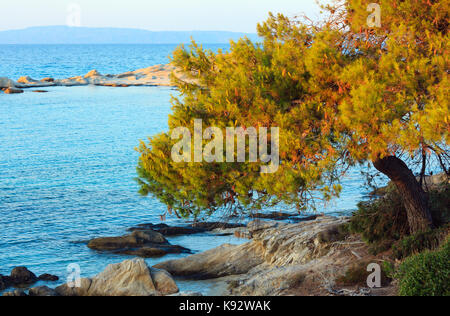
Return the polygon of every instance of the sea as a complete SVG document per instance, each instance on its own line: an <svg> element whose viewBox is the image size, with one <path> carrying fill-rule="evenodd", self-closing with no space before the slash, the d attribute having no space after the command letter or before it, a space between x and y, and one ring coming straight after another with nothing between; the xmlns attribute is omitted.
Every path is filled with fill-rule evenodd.
<svg viewBox="0 0 450 316"><path fill-rule="evenodd" d="M126 229L142 223L159 224L167 208L153 197L143 197L138 194L138 186L135 180L138 155L135 149L139 141L168 130L168 116L171 112L170 98L178 92L171 87L137 87L121 88L85 86L81 87L46 87L47 93L37 93L27 90L23 94L11 95L0 93L0 274L8 275L15 266L26 266L36 274L50 273L61 277L58 283L41 283L52 287L66 282L69 264L78 264L81 270L81 277L91 277L104 270L107 265L120 262L131 257L91 251L86 245L91 238L126 234ZM16 80L23 75L37 79L51 77L61 79L85 74L94 68L103 74L116 74L169 62L169 56L178 45L0 45L0 76ZM335 215L350 215L356 208L357 203L366 196L360 169L350 171L343 181L344 190L340 198L319 211ZM169 238L169 242L191 249L195 254L226 243L239 244L246 241L229 236L217 236L206 233L197 235ZM216 286L215 282L176 280L181 290L214 293ZM182 254L147 260L149 265L187 255ZM183 221L169 216L164 223L171 225L186 225ZM213 51L229 49L228 45L203 45ZM218 219L222 215L218 214L211 221Z"/></svg>

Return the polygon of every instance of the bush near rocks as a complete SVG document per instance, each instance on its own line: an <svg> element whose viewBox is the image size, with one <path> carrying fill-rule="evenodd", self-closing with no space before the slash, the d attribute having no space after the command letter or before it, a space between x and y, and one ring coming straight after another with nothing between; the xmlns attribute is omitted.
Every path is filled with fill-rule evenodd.
<svg viewBox="0 0 450 316"><path fill-rule="evenodd" d="M406 212L401 197L395 188L391 187L382 198L359 203L358 207L358 211L353 214L348 227L351 233L359 233L366 242L370 244L372 254L377 254L391 249L392 245L401 240L410 236L409 226ZM443 226L450 222L450 185L446 183L440 186L436 186L428 192L428 196L433 219L437 226ZM437 232L425 235L431 237L437 234Z"/></svg>
<svg viewBox="0 0 450 316"><path fill-rule="evenodd" d="M426 251L417 255L407 258L400 266L396 276L399 281L399 295L404 296L450 296L450 237L439 250L431 251Z"/></svg>

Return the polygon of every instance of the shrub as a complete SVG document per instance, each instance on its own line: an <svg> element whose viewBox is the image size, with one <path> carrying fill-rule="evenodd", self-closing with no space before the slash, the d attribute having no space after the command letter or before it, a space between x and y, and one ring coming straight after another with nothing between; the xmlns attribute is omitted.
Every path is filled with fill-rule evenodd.
<svg viewBox="0 0 450 316"><path fill-rule="evenodd" d="M437 249L449 234L450 225L445 225L447 226L441 228L420 233L407 237L398 242L392 247L393 251L393 257L396 259L402 259L421 252L425 250L433 250Z"/></svg>
<svg viewBox="0 0 450 316"><path fill-rule="evenodd" d="M404 296L450 296L450 237L439 250L433 251L427 251L417 255L407 258L400 266L396 276L399 281L399 295Z"/></svg>
<svg viewBox="0 0 450 316"><path fill-rule="evenodd" d="M353 215L350 221L349 226L351 233L360 233L362 237L370 246L370 253L375 254L391 249L392 245L401 240L406 239L409 235L409 226L406 212L400 195L392 184L385 189L386 194L381 198L374 200L362 202L358 204L358 210ZM428 192L429 203L433 218L437 226L445 226L450 220L450 184L445 184ZM401 243L397 244L396 250L401 257L407 256L417 251L436 248L442 239L442 231L423 233L408 239Z"/></svg>
<svg viewBox="0 0 450 316"><path fill-rule="evenodd" d="M376 252L387 250L380 246L386 245L388 249L393 241L399 240L409 233L409 228L406 211L403 206L403 203L396 190L392 190L383 197L375 200L358 203L358 211L354 213L350 221L349 228L352 233L360 233L366 242L373 245L373 250L378 249Z"/></svg>

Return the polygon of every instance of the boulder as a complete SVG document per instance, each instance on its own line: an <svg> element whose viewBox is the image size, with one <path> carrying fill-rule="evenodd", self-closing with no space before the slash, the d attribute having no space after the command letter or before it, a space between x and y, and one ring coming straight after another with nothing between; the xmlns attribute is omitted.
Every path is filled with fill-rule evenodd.
<svg viewBox="0 0 450 316"><path fill-rule="evenodd" d="M136 231L131 234L119 237L106 237L98 238L94 239L89 242L88 247L95 250L115 250L123 248L130 248L135 247L139 245L152 244L168 244L168 242L163 235L157 232L148 230L150 231Z"/></svg>
<svg viewBox="0 0 450 316"><path fill-rule="evenodd" d="M44 90L34 90L31 92L38 93L48 93L48 91Z"/></svg>
<svg viewBox="0 0 450 316"><path fill-rule="evenodd" d="M15 82L8 78L4 77L0 77L0 89L6 88L15 87Z"/></svg>
<svg viewBox="0 0 450 316"><path fill-rule="evenodd" d="M10 278L12 283L15 285L29 285L37 282L38 280L37 276L32 272L30 271L25 267L15 267L11 272Z"/></svg>
<svg viewBox="0 0 450 316"><path fill-rule="evenodd" d="M56 80L54 78L48 77L46 78L44 78L39 81L43 82L52 83Z"/></svg>
<svg viewBox="0 0 450 316"><path fill-rule="evenodd" d="M48 274L43 274L38 277L39 280L44 281L55 282L59 280L59 277L54 275Z"/></svg>
<svg viewBox="0 0 450 316"><path fill-rule="evenodd" d="M168 272L164 270L151 268L150 271L153 282L155 285L156 289L160 294L164 295L168 295L176 293L179 291L178 287L172 277Z"/></svg>
<svg viewBox="0 0 450 316"><path fill-rule="evenodd" d="M103 272L91 279L82 279L80 288L72 288L65 284L55 289L58 294L62 296L155 296L176 294L179 290L169 273L159 270L149 268L143 259L126 260L122 263L109 265Z"/></svg>
<svg viewBox="0 0 450 316"><path fill-rule="evenodd" d="M170 244L162 234L151 230L144 231L135 231L131 234L119 237L110 237L98 238L91 240L88 244L88 248L99 251L108 251L119 254L123 254L137 256L145 258L160 257L172 253L191 253L189 249L179 246Z"/></svg>
<svg viewBox="0 0 450 316"><path fill-rule="evenodd" d="M19 94L25 92L21 89L10 87L11 88L6 88L4 91L4 93L9 94Z"/></svg>
<svg viewBox="0 0 450 316"><path fill-rule="evenodd" d="M185 258L163 262L154 266L154 268L166 270L173 275L191 279L213 279L233 275L237 275L246 273L258 265L263 263L264 259L259 245L255 243L247 243L239 246L226 244L214 249L202 253L189 256Z"/></svg>
<svg viewBox="0 0 450 316"><path fill-rule="evenodd" d="M35 287L30 289L29 292L29 296L48 297L58 296L57 292L53 289L50 288L46 286L38 286L40 287Z"/></svg>
<svg viewBox="0 0 450 316"><path fill-rule="evenodd" d="M24 292L26 291L18 289L11 292L7 292L2 295L5 297L22 297L29 296Z"/></svg>

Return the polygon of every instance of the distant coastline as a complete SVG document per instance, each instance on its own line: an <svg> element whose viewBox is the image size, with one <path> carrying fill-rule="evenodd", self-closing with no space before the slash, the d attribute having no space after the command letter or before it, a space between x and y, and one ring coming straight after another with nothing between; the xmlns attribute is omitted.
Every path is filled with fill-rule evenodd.
<svg viewBox="0 0 450 316"><path fill-rule="evenodd" d="M44 27L32 27L24 29L14 30L0 31L0 45L5 44L183 44L190 43L191 39L195 39L198 43L205 44L228 44L230 40L237 40L241 38L246 37L254 41L259 41L258 35L254 33L231 32L225 31L157 31L157 32L139 29L123 28L100 28L57 26L46 26Z"/></svg>

